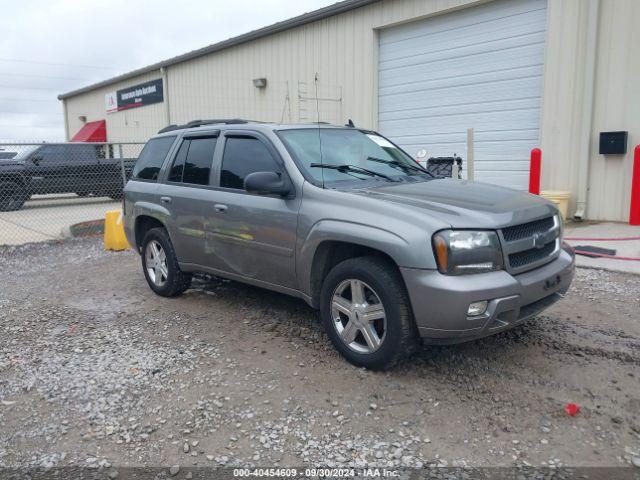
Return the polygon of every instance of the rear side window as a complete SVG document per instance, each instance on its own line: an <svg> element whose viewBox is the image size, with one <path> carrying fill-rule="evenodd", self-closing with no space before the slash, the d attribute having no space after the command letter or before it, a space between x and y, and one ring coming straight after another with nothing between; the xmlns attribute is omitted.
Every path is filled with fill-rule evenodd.
<svg viewBox="0 0 640 480"><path fill-rule="evenodd" d="M170 171L168 181L173 182L182 182L184 166L188 151L189 147L189 140L184 140L182 143L174 160L174 162Z"/></svg>
<svg viewBox="0 0 640 480"><path fill-rule="evenodd" d="M226 139L222 163L221 181L220 182L221 187L237 189L244 189L244 180L250 173L263 171L280 172L281 170L271 153L264 143L255 138L249 138L247 137L241 138L230 137Z"/></svg>
<svg viewBox="0 0 640 480"><path fill-rule="evenodd" d="M190 142L184 165L183 176L183 183L202 185L208 185L216 142L217 138L192 138Z"/></svg>
<svg viewBox="0 0 640 480"><path fill-rule="evenodd" d="M171 146L175 140L175 136L153 138L146 144L137 160L132 172L132 178L139 179L156 181L161 168Z"/></svg>

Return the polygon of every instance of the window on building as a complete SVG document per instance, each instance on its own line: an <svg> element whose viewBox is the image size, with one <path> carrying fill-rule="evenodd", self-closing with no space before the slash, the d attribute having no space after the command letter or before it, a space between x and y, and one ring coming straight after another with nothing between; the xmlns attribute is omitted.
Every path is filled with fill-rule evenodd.
<svg viewBox="0 0 640 480"><path fill-rule="evenodd" d="M175 136L169 136L167 137L161 137L150 140L144 147L137 160L132 172L132 178L156 181L161 168L175 138Z"/></svg>
<svg viewBox="0 0 640 480"><path fill-rule="evenodd" d="M184 164L183 175L183 183L202 185L208 185L216 142L217 138L192 138L190 142Z"/></svg>
<svg viewBox="0 0 640 480"><path fill-rule="evenodd" d="M266 145L256 138L237 138L231 137L226 140L222 163L221 182L221 187L237 189L244 189L244 181L247 175L254 172L268 171L277 172L282 170L278 165Z"/></svg>

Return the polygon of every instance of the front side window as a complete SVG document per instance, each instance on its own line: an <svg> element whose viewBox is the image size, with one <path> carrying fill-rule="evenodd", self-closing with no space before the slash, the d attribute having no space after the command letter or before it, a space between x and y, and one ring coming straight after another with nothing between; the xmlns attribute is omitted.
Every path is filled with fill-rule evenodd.
<svg viewBox="0 0 640 480"><path fill-rule="evenodd" d="M405 152L385 138L372 132L366 132L351 128L335 128L311 129L300 129L282 130L277 133L301 168L318 183L343 182L357 182L358 180L395 181L406 179L421 181L432 178ZM326 165L334 168L323 168L318 165Z"/></svg>
<svg viewBox="0 0 640 480"><path fill-rule="evenodd" d="M163 163L175 139L175 136L168 136L155 138L148 141L139 156L132 171L132 178L139 179L156 181Z"/></svg>
<svg viewBox="0 0 640 480"><path fill-rule="evenodd" d="M244 181L247 175L256 172L279 172L281 170L271 153L264 143L255 138L249 137L228 137L226 140L222 163L222 169L220 183L221 187L236 189L244 189Z"/></svg>
<svg viewBox="0 0 640 480"><path fill-rule="evenodd" d="M34 159L39 163L56 164L60 164L66 158L65 153L63 145L51 145L43 147L35 156L34 154Z"/></svg>

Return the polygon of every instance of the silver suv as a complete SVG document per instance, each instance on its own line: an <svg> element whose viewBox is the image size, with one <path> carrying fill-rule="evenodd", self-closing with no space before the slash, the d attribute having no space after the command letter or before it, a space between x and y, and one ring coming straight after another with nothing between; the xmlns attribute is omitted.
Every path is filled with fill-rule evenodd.
<svg viewBox="0 0 640 480"><path fill-rule="evenodd" d="M125 229L129 241L140 253L145 277L151 289L160 296L177 296L189 288L193 273L206 273L262 287L301 298L320 311L325 330L336 348L352 363L374 369L386 368L421 344L451 344L490 335L518 325L552 304L568 290L575 270L572 249L562 242L562 222L555 205L539 197L493 185L433 177L400 148L374 131L326 125L282 125L232 120L211 120L164 128L145 145L124 192Z"/></svg>

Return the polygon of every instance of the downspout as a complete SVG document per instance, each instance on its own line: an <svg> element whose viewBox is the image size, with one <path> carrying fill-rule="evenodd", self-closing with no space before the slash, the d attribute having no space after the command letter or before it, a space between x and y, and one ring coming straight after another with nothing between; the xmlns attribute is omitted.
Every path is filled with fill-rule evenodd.
<svg viewBox="0 0 640 480"><path fill-rule="evenodd" d="M165 107L165 116L166 126L171 125L171 121L169 97L169 90L167 70L166 67L161 67L160 72L162 76L163 82L163 92Z"/></svg>
<svg viewBox="0 0 640 480"><path fill-rule="evenodd" d="M584 72L584 84L581 113L582 123L580 138L578 164L578 182L576 211L573 219L581 220L585 217L588 197L591 142L591 137L593 122L593 114L596 68L598 25L600 0L589 0L588 5L588 13L585 46L586 50Z"/></svg>
<svg viewBox="0 0 640 480"><path fill-rule="evenodd" d="M62 99L63 108L64 124L65 141L69 141L70 137L69 132L69 127L68 114L67 103L66 99Z"/></svg>

